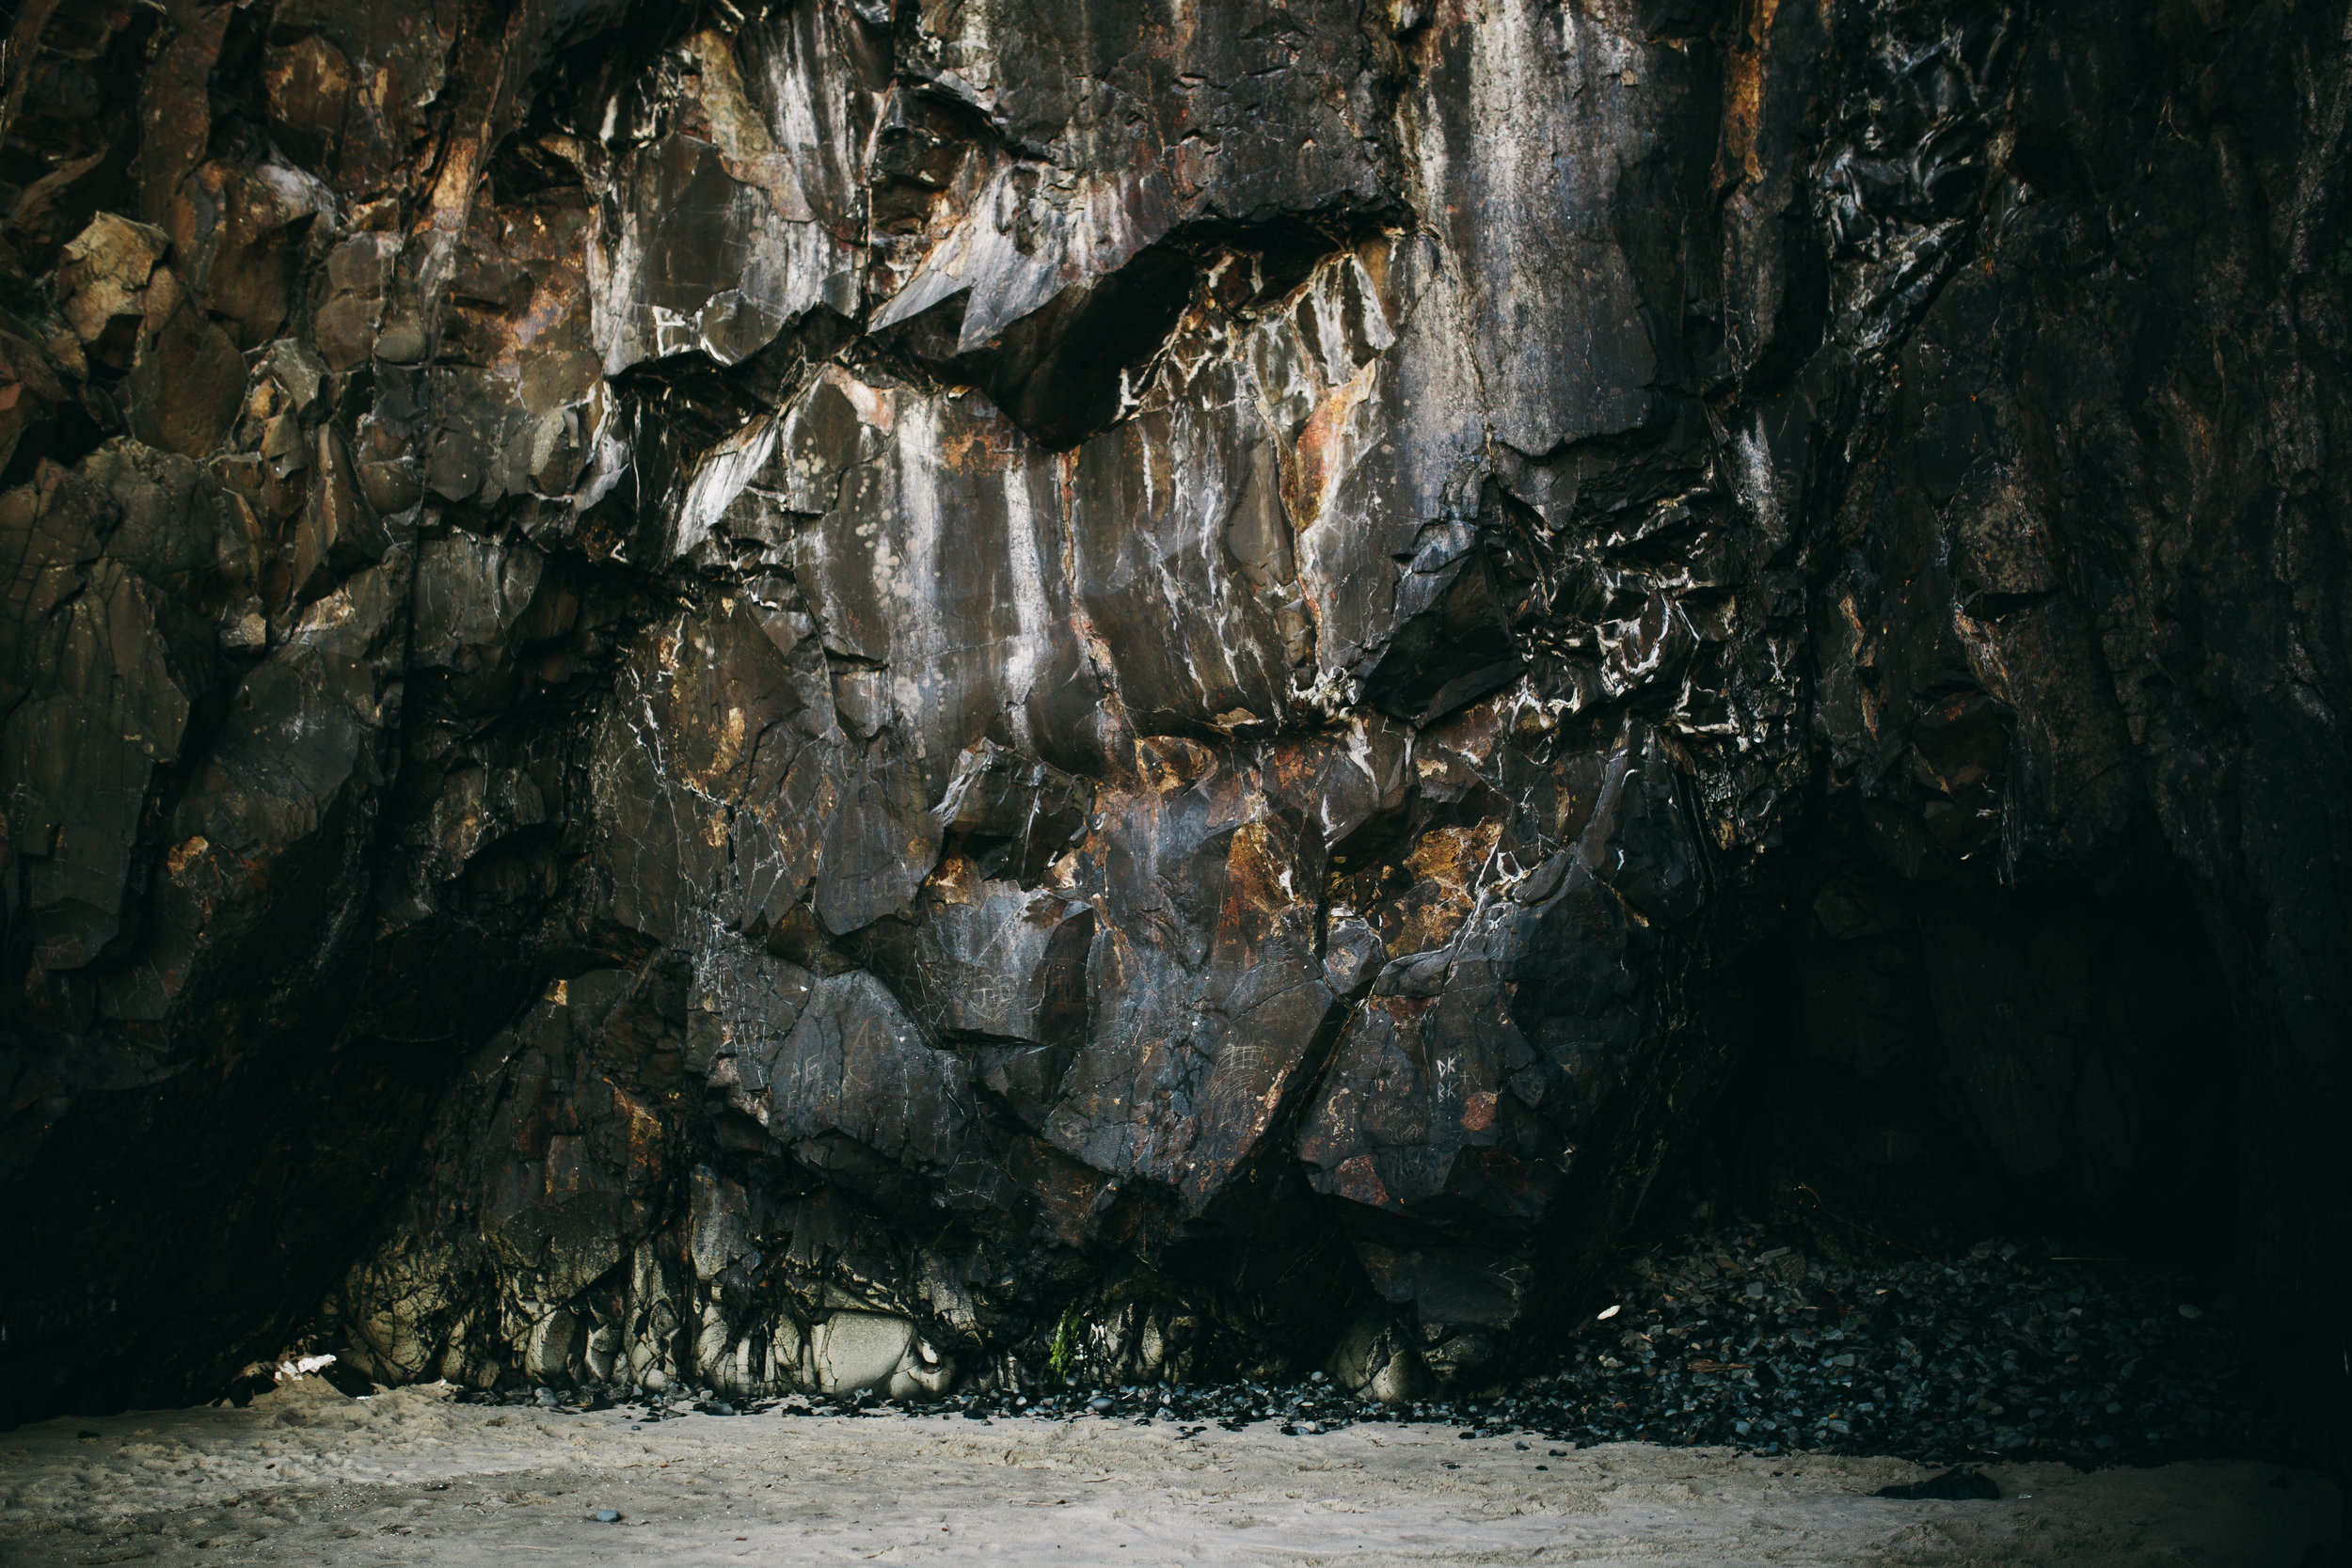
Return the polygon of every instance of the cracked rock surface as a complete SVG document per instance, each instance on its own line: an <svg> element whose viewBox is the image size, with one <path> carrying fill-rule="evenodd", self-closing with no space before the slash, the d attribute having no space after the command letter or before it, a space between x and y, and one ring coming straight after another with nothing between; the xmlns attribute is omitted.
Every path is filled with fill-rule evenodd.
<svg viewBox="0 0 2352 1568"><path fill-rule="evenodd" d="M0 1414L200 1397L307 1325L375 1380L787 1391L1288 1376L1314 1366L1384 1400L1491 1381L1543 1344L1776 1009L1859 1100L1915 1078L1931 1126L1867 1116L1843 1159L1898 1171L1939 1156L2112 1207L2185 1191L2181 1129L2221 1150L2247 1280L2340 1392L2352 781L2345 752L2347 96L2343 5L2077 6L1675 1L792 1L687 10L614 1L32 4L12 23L0 165L0 1194L14 1283L0 1300Z"/></svg>

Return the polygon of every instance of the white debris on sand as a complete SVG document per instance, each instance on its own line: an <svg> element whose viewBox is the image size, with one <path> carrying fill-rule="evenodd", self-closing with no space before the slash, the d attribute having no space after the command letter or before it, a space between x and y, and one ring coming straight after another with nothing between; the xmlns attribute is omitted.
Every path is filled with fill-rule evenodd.
<svg viewBox="0 0 2352 1568"><path fill-rule="evenodd" d="M828 1562L1235 1563L1728 1562L1963 1564L2290 1564L2334 1529L2336 1492L2320 1479L2250 1462L2201 1462L2083 1473L2055 1464L1992 1469L2000 1501L1900 1502L1869 1494L1931 1473L1900 1460L1800 1454L1770 1459L1716 1449L1622 1444L1568 1451L1512 1434L1462 1442L1453 1428L1386 1425L1286 1437L1270 1421L1240 1432L1087 1418L690 1417L641 1427L620 1410L583 1414L454 1403L447 1387L411 1387L352 1401L312 1376L231 1407L61 1419L0 1433L0 1560L9 1564L431 1563L454 1568L536 1563L658 1565Z"/></svg>

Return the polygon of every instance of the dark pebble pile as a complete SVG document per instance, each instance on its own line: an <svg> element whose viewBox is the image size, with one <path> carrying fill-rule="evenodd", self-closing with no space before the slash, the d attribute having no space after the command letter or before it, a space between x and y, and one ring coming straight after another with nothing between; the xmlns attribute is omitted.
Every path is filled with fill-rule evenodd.
<svg viewBox="0 0 2352 1568"><path fill-rule="evenodd" d="M1637 1260L1615 1278L1615 1312L1582 1323L1564 1367L1524 1385L1508 1403L1535 1410L1546 1433L1580 1439L1730 1445L1769 1453L1796 1449L1895 1455L1931 1463L1989 1459L2151 1464L2195 1456L2278 1452L2279 1434L2243 1398L2238 1376L2240 1331L2228 1304L2193 1300L2187 1282L2109 1260L2068 1257L2043 1243L1985 1241L1952 1258L1916 1257L1859 1266L1818 1262L1753 1230L1731 1230Z"/></svg>
<svg viewBox="0 0 2352 1568"><path fill-rule="evenodd" d="M1515 1436L1576 1447L1615 1441L1725 1446L1770 1455L1799 1450L1898 1456L1935 1465L1986 1460L2151 1464L2213 1454L2278 1455L2278 1435L2235 1392L2238 1331L2226 1307L2189 1300L2183 1282L2105 1260L2054 1256L2048 1244L1985 1241L1961 1255L1861 1265L1823 1263L1753 1230L1727 1230L1632 1260L1613 1278L1610 1308L1581 1322L1556 1368L1487 1396L1382 1405L1343 1393L1318 1372L1306 1381L963 1391L945 1407L972 1420L1107 1418L1175 1424L1192 1433L1270 1421L1286 1434L1311 1435L1369 1421L1455 1425L1465 1438ZM791 1417L899 1413L875 1397L764 1400L738 1407L691 1388L626 1402L637 1420L765 1413ZM503 1400L580 1408L546 1388Z"/></svg>

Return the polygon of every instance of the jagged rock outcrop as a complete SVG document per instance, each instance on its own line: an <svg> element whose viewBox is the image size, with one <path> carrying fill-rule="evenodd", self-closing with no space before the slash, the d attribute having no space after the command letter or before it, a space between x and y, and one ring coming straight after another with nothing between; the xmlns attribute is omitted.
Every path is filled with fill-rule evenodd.
<svg viewBox="0 0 2352 1568"><path fill-rule="evenodd" d="M1807 1052L1861 1086L1899 1083L1984 1170L2106 1198L2166 1166L2188 1071L2235 1088L2193 1115L2239 1182L2244 1264L2305 1351L2341 1338L2351 792L2344 746L2346 43L2341 3L2122 7L1672 0L752 6L211 4L77 8L35 2L10 34L0 350L0 837L6 1409L194 1397L305 1325L380 1379L694 1380L732 1390L1321 1364L1385 1397L1508 1368L1618 1236L1757 1032L1756 955L1782 953ZM1880 1164L1926 1148L1899 1105Z"/></svg>

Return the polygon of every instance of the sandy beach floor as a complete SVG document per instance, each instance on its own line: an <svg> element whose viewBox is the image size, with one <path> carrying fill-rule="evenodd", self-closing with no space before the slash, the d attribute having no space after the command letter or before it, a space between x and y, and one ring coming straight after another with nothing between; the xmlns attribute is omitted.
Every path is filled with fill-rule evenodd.
<svg viewBox="0 0 2352 1568"><path fill-rule="evenodd" d="M2291 1565L2334 1530L2338 1498L2326 1481L2249 1462L2201 1462L2081 1474L2058 1465L1994 1470L2001 1501L1906 1502L1867 1494L1930 1473L1899 1460L1743 1457L1724 1450L1615 1445L1565 1452L1524 1435L1462 1440L1452 1428L1372 1426L1286 1438L1272 1424L1185 1436L1176 1425L907 1418L689 1417L635 1429L622 1411L580 1415L453 1403L446 1389L416 1387L352 1401L313 1377L285 1386L248 1406L58 1420L0 1433L0 1562L188 1564L709 1565L804 1563L1306 1564L1470 1563L1841 1564Z"/></svg>

